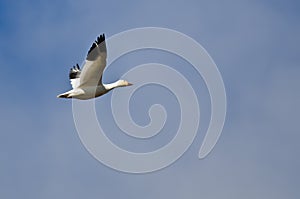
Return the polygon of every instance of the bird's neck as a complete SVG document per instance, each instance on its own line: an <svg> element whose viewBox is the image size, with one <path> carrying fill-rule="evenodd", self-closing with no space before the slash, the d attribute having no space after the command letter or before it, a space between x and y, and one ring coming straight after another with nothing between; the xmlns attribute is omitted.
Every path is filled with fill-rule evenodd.
<svg viewBox="0 0 300 199"><path fill-rule="evenodd" d="M120 87L122 86L119 80L118 81L111 83L107 84L103 84L103 86L104 86L106 90L110 90L115 88Z"/></svg>

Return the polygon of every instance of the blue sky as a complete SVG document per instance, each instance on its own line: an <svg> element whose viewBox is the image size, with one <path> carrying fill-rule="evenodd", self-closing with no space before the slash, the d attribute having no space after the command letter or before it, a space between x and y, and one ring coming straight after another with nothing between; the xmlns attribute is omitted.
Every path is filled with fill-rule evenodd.
<svg viewBox="0 0 300 199"><path fill-rule="evenodd" d="M27 1L0 1L0 8L0 85L1 90L0 117L0 197L5 199L20 198L159 198L203 198L207 199L232 198L299 198L299 179L300 175L299 144L300 59L299 54L300 36L299 13L300 3L296 1L154 1L122 1ZM209 117L209 97L200 77L193 75L192 69L181 70L197 90L203 117L198 135L189 150L175 163L163 170L147 174L135 175L117 172L99 163L86 151L77 134L72 116L71 101L56 99L57 94L70 88L67 77L69 68L76 63L82 63L92 41L103 31L108 37L125 30L147 26L155 26L169 28L179 31L195 39L209 52L221 72L227 92L228 108L226 122L221 138L210 155L202 160L196 159ZM134 65L156 61L173 65L176 70L179 59L174 60L171 55L154 51L135 52L122 58L106 71L104 81L114 81ZM152 101L143 99L143 92L137 93L136 100L142 108L138 110L134 109L132 114L137 123L147 124L148 119L145 114L148 104L162 102L174 117L174 121L178 120L176 104L168 105L172 96L160 88L152 87L149 91L161 93L163 97ZM105 128L116 129L110 118L109 106L111 94L97 99L97 109L100 113L99 118L105 121ZM140 150L144 150L139 144L133 145L127 141L124 135L111 135L116 142L132 150L136 147ZM169 136L175 125L167 122L165 133ZM100 112L105 112L108 116L103 116ZM151 150L153 145L146 144ZM168 137L161 137L165 142Z"/></svg>

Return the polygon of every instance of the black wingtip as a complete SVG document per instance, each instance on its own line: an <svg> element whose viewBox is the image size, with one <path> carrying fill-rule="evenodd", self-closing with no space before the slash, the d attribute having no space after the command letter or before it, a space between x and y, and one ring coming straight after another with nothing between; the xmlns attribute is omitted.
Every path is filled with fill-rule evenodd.
<svg viewBox="0 0 300 199"><path fill-rule="evenodd" d="M71 68L69 74L69 79L72 79L79 78L81 72L80 68L78 64L77 64Z"/></svg>
<svg viewBox="0 0 300 199"><path fill-rule="evenodd" d="M97 41L94 41L98 44L99 44L104 41L105 41L105 35L103 32L103 34L97 37Z"/></svg>
<svg viewBox="0 0 300 199"><path fill-rule="evenodd" d="M99 45L103 42L105 41L105 35L103 32L103 34L98 36L94 43L92 45L88 52L88 55L95 47L96 49L97 45Z"/></svg>

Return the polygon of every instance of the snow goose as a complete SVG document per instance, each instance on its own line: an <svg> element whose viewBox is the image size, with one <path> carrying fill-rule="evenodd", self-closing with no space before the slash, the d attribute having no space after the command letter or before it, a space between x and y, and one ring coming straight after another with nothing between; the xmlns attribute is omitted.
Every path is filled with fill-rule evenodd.
<svg viewBox="0 0 300 199"><path fill-rule="evenodd" d="M92 45L88 53L81 72L78 64L72 68L69 73L69 77L73 89L57 96L59 98L74 98L84 100L98 97L106 93L115 88L120 87L128 86L133 85L125 80L119 80L113 83L107 84L103 84L102 81L103 72L106 65L107 50L106 49L105 35L102 33Z"/></svg>

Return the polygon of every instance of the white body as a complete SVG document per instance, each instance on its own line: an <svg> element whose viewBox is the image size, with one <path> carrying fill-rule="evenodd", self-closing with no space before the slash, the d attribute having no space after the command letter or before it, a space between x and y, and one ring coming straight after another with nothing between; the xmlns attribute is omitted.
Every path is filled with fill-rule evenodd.
<svg viewBox="0 0 300 199"><path fill-rule="evenodd" d="M62 94L58 95L59 98L74 98L84 100L95 98L107 93L108 92L113 89L119 87L127 86L131 85L131 84L124 80L118 80L117 82L109 84L102 84L95 87L95 86L80 87L74 88L71 90Z"/></svg>

